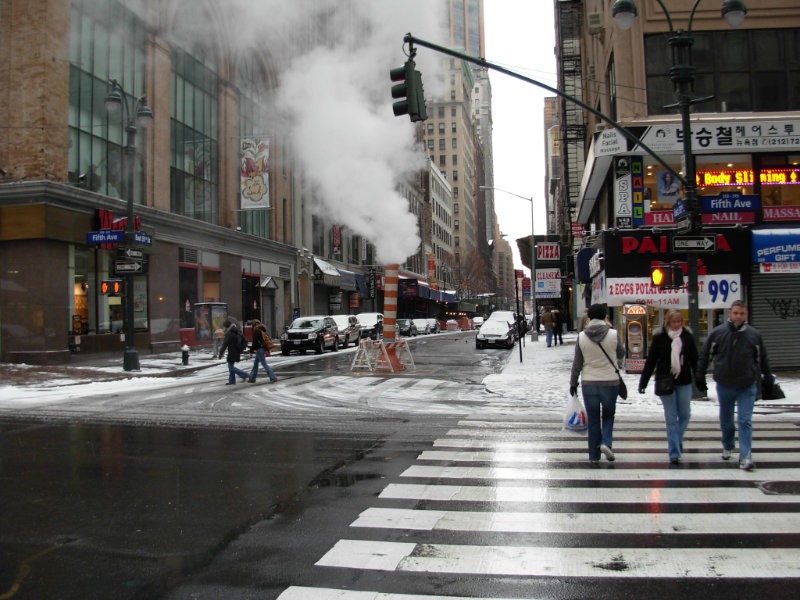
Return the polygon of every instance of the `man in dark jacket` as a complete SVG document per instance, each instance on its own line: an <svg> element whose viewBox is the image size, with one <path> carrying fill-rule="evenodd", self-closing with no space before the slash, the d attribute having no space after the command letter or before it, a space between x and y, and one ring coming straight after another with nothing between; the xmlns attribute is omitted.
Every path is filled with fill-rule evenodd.
<svg viewBox="0 0 800 600"><path fill-rule="evenodd" d="M220 352L219 357L221 360L227 349L227 361L229 373L229 379L227 385L234 385L236 382L236 375L240 376L244 380L249 379L249 373L241 369L237 368L235 364L241 360L241 340L243 336L240 332L235 322L231 322L227 328Z"/></svg>
<svg viewBox="0 0 800 600"><path fill-rule="evenodd" d="M705 372L713 359L713 378L716 382L723 450L722 455L723 460L728 460L734 447L735 430L734 421L734 407L738 415L739 443L739 465L742 470L752 470L754 466L751 456L752 438L752 414L760 383L762 378L770 383L774 381L761 335L758 330L747 323L748 311L746 304L740 300L735 300L729 310L729 320L713 329L700 351L695 382L699 390L706 392Z"/></svg>

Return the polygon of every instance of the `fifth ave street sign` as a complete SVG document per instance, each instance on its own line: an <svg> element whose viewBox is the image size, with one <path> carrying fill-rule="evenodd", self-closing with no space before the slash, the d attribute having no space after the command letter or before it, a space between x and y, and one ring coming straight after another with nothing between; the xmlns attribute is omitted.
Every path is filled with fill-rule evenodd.
<svg viewBox="0 0 800 600"><path fill-rule="evenodd" d="M712 252L716 250L716 241L714 236L687 236L683 237L674 237L672 240L673 252Z"/></svg>

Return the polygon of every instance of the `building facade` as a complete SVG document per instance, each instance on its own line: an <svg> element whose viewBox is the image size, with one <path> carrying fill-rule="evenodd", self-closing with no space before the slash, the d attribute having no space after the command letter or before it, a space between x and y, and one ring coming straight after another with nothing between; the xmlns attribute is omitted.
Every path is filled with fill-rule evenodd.
<svg viewBox="0 0 800 600"><path fill-rule="evenodd" d="M7 117L0 130L0 359L36 363L68 360L71 352L122 352L126 302L133 303L136 348L145 351L174 350L184 343L207 344L225 314L245 322L258 317L274 336L297 314L338 314L380 309L380 266L372 243L320 208L320 190L298 164L298 155L274 108L280 62L292 59L282 55L280 40L243 53L225 2L60 0L49 4L46 11L28 2L9 0L0 15L0 109ZM424 197L417 177L395 189L420 224ZM318 16L295 22L292 38L317 44L325 33ZM421 277L428 265L422 249L409 257L405 269ZM103 281L122 280L127 287L120 296L103 293ZM115 92L122 110L110 113L106 101ZM195 34L199 22L214 24L206 37ZM137 117L148 110L153 121L146 127Z"/></svg>
<svg viewBox="0 0 800 600"><path fill-rule="evenodd" d="M709 242L697 255L700 340L721 320L732 300L742 298L750 304L751 321L764 333L768 348L781 348L774 365L779 368L800 366L800 351L789 350L793 310L800 299L800 255L794 251L800 244L800 120L800 7L784 0L751 0L743 24L732 30L720 15L720 2L664 1L675 29L686 28L693 5L691 56L673 58L669 42L670 24L658 3L636 1L638 15L629 31L620 29L611 17L612 2L591 1L554 3L562 25L557 30L562 69L566 63L581 76L582 85L562 88L563 92L580 91L578 97L634 134L634 138L581 110L585 150L582 160L569 161L570 136L563 134L564 178L577 169L581 174L578 193L566 186L556 201L572 210L572 221L583 230L599 232L585 241L594 248L592 267L583 270L588 276L575 291L587 301L608 303L621 326L631 306L645 306L648 332L661 322L664 309L688 307L687 290L660 291L649 283L649 267L656 262L676 262L686 267L689 256L674 245L673 238L681 236L685 195L670 171L685 173L684 134L675 106L675 90L669 74L675 62L694 66L693 102L691 106L691 153L695 160L700 229L692 232ZM575 115L561 114L562 128Z"/></svg>

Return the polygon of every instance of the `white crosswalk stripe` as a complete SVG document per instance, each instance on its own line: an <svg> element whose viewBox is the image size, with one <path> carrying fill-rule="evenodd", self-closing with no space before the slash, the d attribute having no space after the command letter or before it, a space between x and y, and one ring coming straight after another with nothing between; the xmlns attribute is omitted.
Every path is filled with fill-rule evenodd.
<svg viewBox="0 0 800 600"><path fill-rule="evenodd" d="M386 485L374 503L353 520L349 534L317 561L316 566L369 571L445 574L479 578L512 576L532 578L621 579L642 582L674 578L704 580L735 578L739 580L800 579L800 428L788 422L755 421L753 453L757 467L752 473L738 469L737 450L730 461L721 461L718 423L710 420L692 422L686 438L682 465L668 462L663 424L657 421L617 422L614 441L615 461L589 467L585 436L559 430L559 424L529 418L512 421L464 420L420 453L415 463ZM296 586L285 591L280 600L438 600L442 596L398 594L387 579L387 590L357 591ZM670 541L687 538L695 541L686 545Z"/></svg>

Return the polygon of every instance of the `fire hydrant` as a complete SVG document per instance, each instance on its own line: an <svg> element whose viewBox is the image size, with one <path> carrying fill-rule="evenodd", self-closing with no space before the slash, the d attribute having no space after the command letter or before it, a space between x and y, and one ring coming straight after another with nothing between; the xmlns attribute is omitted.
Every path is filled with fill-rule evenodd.
<svg viewBox="0 0 800 600"><path fill-rule="evenodd" d="M182 364L184 365L188 365L189 363L189 349L188 345L183 345L181 349L182 355Z"/></svg>

